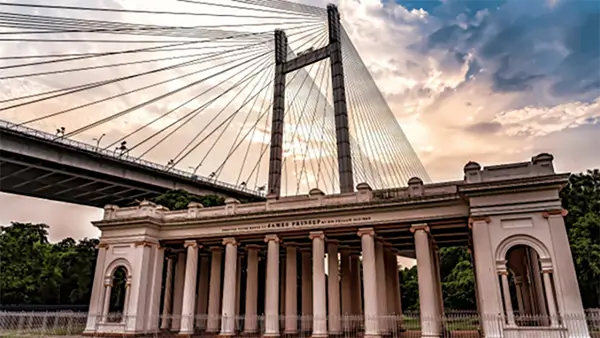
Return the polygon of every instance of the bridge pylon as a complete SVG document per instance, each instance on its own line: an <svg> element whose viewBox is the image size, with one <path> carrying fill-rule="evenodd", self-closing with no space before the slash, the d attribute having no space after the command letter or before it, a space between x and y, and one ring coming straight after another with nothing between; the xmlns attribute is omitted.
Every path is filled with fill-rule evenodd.
<svg viewBox="0 0 600 338"><path fill-rule="evenodd" d="M286 74L320 61L329 58L330 62L336 135L338 166L340 193L354 192L354 184L348 120L348 114L345 91L345 86L342 56L340 15L337 6L330 3L327 7L329 44L325 46L302 54L291 60L287 60L288 41L284 30L275 30L275 68L274 91L272 111L271 136L268 189L268 196L278 198L281 193L281 182L283 151L283 137L284 127Z"/></svg>

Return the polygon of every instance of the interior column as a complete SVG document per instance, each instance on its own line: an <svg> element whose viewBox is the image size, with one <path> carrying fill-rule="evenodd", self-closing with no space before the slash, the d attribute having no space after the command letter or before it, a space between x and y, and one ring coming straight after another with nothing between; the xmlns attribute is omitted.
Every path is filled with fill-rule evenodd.
<svg viewBox="0 0 600 338"><path fill-rule="evenodd" d="M297 260L297 248L295 244L291 243L286 245L286 268L285 275L286 273L285 294L286 299L285 302L285 327L284 334L297 334Z"/></svg>
<svg viewBox="0 0 600 338"><path fill-rule="evenodd" d="M172 291L173 287L173 270L174 260L172 256L167 256L167 262L166 277L163 301L163 308L160 328L164 330L169 329L169 321L171 314Z"/></svg>
<svg viewBox="0 0 600 338"><path fill-rule="evenodd" d="M372 337L370 338L380 337L378 317L378 300L376 268L375 239L374 240L375 233L373 228L363 228L358 230L358 234L361 238L363 272L364 294L364 337Z"/></svg>
<svg viewBox="0 0 600 338"><path fill-rule="evenodd" d="M325 272L324 265L325 253L324 234L321 230L317 232L311 232L309 237L312 241L313 251L313 326L312 337L327 337L326 297L325 284Z"/></svg>
<svg viewBox="0 0 600 338"><path fill-rule="evenodd" d="M332 240L327 240L327 247L328 271L328 292L329 330L329 334L333 335L337 335L341 334L340 307L340 289L339 276L338 245L339 245L338 241Z"/></svg>
<svg viewBox="0 0 600 338"><path fill-rule="evenodd" d="M234 238L226 238L222 241L225 246L225 265L223 281L222 312L221 327L220 336L233 336L235 333L235 311L237 263L237 246L238 244Z"/></svg>
<svg viewBox="0 0 600 338"><path fill-rule="evenodd" d="M432 248L429 236L429 227L425 224L417 224L411 226L411 230L414 234L416 255L417 261L418 285L420 306L421 324L421 331L422 337L440 337L439 315L436 311L437 307L437 303L433 269L434 264L432 260L431 252Z"/></svg>
<svg viewBox="0 0 600 338"><path fill-rule="evenodd" d="M179 252L175 269L175 281L173 295L173 306L171 322L171 330L178 332L181 326L181 313L182 309L183 293L185 278L186 256L184 251Z"/></svg>
<svg viewBox="0 0 600 338"><path fill-rule="evenodd" d="M265 308L265 331L264 336L274 337L279 335L279 325L278 310L279 302L278 298L279 294L279 238L275 235L268 235L264 238L268 246L266 291Z"/></svg>
<svg viewBox="0 0 600 338"><path fill-rule="evenodd" d="M301 328L302 332L309 332L312 327L312 315L313 311L312 300L312 288L313 290L312 274L311 249L307 248L300 249L301 257L301 271L302 275L301 294L302 299L301 306L302 315Z"/></svg>
<svg viewBox="0 0 600 338"><path fill-rule="evenodd" d="M210 256L206 253L200 253L200 263L199 284L197 290L197 298L196 313L198 316L196 323L196 327L200 330L204 330L206 327L206 320L208 301L209 281L210 275L210 271L209 267L210 263Z"/></svg>
<svg viewBox="0 0 600 338"><path fill-rule="evenodd" d="M387 334L389 331L387 312L387 295L386 280L384 245L381 239L376 239L375 244L376 272L377 279L379 282L377 286L377 291L378 311L377 313L379 321L379 332L383 335Z"/></svg>
<svg viewBox="0 0 600 338"><path fill-rule="evenodd" d="M346 332L350 330L351 318L352 313L353 315L352 304L352 298L357 296L357 294L352 292L352 278L350 266L350 252L349 248L345 247L340 250L340 262L341 284L341 307L342 325L342 329Z"/></svg>
<svg viewBox="0 0 600 338"><path fill-rule="evenodd" d="M181 322L179 334L186 335L190 335L194 333L195 301L197 276L198 254L199 246L195 240L188 240L184 242L184 246L187 250L187 255L185 271L185 278L183 294L182 309L180 313L181 315Z"/></svg>
<svg viewBox="0 0 600 338"><path fill-rule="evenodd" d="M246 246L247 254L248 252L247 265L246 292L244 333L251 334L258 332L257 310L258 294L258 252L260 248L258 245L250 245Z"/></svg>
<svg viewBox="0 0 600 338"><path fill-rule="evenodd" d="M221 247L211 247L210 249L212 254L211 261L211 268L209 290L208 311L206 333L215 333L219 331L219 322L220 316L219 312L221 300L221 273L222 251Z"/></svg>

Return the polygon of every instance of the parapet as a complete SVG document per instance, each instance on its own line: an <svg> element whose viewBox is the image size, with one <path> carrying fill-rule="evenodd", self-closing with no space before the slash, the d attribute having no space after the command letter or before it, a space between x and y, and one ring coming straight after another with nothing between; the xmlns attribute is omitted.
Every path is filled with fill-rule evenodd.
<svg viewBox="0 0 600 338"><path fill-rule="evenodd" d="M522 178L550 175L555 174L553 163L553 156L547 153L543 153L532 157L530 162L524 162L487 166L482 169L478 163L470 161L464 166L464 179L465 183L475 183Z"/></svg>

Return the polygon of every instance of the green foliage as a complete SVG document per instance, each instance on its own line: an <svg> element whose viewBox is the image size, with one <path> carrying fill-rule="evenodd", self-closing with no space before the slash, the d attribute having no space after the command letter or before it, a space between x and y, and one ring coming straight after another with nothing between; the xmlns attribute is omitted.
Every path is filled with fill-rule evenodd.
<svg viewBox="0 0 600 338"><path fill-rule="evenodd" d="M159 204L168 208L171 210L178 210L187 209L189 202L197 202L201 203L204 207L208 207L224 205L224 198L219 196L213 195L208 195L200 197L195 195L193 195L184 190L178 189L180 190L173 190L165 193L153 199L152 198L152 202Z"/></svg>
<svg viewBox="0 0 600 338"><path fill-rule="evenodd" d="M403 311L419 311L418 283L417 276L417 268L418 267L414 266L410 269L406 268L399 271L400 275L401 291L401 300Z"/></svg>
<svg viewBox="0 0 600 338"><path fill-rule="evenodd" d="M62 304L88 304L94 271L97 240L84 239L78 243L69 237L57 244L48 243L48 226L44 224L18 223L14 222L9 226L0 227L0 294L1 304L41 304L45 305Z"/></svg>
<svg viewBox="0 0 600 338"><path fill-rule="evenodd" d="M589 170L585 173L572 175L567 186L561 192L562 204L568 211L565 221L576 270L584 307L600 307L600 169Z"/></svg>

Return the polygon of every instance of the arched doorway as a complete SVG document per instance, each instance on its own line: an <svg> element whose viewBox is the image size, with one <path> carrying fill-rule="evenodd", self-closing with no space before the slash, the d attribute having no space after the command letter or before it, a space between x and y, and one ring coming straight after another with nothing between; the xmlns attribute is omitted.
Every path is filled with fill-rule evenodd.
<svg viewBox="0 0 600 338"><path fill-rule="evenodd" d="M128 269L123 265L117 265L105 279L105 290L103 312L104 322L111 323L120 323L125 321L125 315L127 311L129 294L130 274L129 276Z"/></svg>
<svg viewBox="0 0 600 338"><path fill-rule="evenodd" d="M108 317L109 322L122 322L125 311L126 299L128 295L127 292L127 269L123 266L118 266L115 270L112 276L112 284L110 298Z"/></svg>
<svg viewBox="0 0 600 338"><path fill-rule="evenodd" d="M505 270L502 274L501 281L505 312L507 316L508 324L520 326L549 326L558 322L556 304L555 288L553 282L552 269L544 267L537 251L529 245L523 244L513 245L505 254Z"/></svg>

